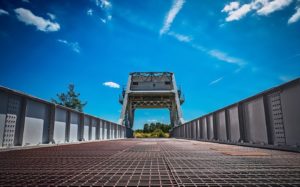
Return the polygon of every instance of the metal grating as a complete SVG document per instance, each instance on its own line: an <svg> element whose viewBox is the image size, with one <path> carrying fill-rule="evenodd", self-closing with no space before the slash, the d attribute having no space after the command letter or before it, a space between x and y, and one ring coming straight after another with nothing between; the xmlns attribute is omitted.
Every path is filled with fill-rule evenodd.
<svg viewBox="0 0 300 187"><path fill-rule="evenodd" d="M13 98L10 97L8 100L7 114L6 117L4 130L4 134L3 139L4 137L3 143L3 147L7 147L15 145L14 144L14 139L16 126L17 120L17 115L19 110L20 104L20 100Z"/></svg>
<svg viewBox="0 0 300 187"><path fill-rule="evenodd" d="M277 93L274 93L269 96L271 101L271 105L272 121L274 132L274 143L280 145L285 145L286 143L284 127L283 118L282 107L281 105L280 92L275 92Z"/></svg>
<svg viewBox="0 0 300 187"><path fill-rule="evenodd" d="M132 140L121 140L96 142L25 150L0 152L0 186L93 186L204 186L300 186L300 157L299 153L295 153L260 149L184 140L166 139L134 139ZM243 154L223 155L224 151L234 153L238 152ZM252 152L266 153L264 154L246 154Z"/></svg>

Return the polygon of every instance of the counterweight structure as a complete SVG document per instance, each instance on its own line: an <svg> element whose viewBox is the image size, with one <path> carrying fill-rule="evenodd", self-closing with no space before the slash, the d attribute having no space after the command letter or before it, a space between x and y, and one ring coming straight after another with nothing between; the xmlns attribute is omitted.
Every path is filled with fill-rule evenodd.
<svg viewBox="0 0 300 187"><path fill-rule="evenodd" d="M174 74L170 72L133 72L135 73L130 73L126 87L123 91L120 97L119 102L123 105L122 110L119 121L119 124L122 124L129 128L133 128L134 118L134 113L136 109L141 108L165 108L169 109L170 113L170 122L173 128L184 123L184 122L180 105L184 102L184 98L181 90L177 87Z"/></svg>

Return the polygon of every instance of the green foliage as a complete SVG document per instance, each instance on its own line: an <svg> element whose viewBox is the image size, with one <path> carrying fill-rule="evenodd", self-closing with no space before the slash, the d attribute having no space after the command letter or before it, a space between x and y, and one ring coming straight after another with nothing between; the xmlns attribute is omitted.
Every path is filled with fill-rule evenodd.
<svg viewBox="0 0 300 187"><path fill-rule="evenodd" d="M147 124L144 124L144 127L143 132L145 133L149 133L150 131L150 129L149 124L145 123Z"/></svg>
<svg viewBox="0 0 300 187"><path fill-rule="evenodd" d="M88 102L82 102L79 98L80 94L75 92L75 87L73 84L69 84L67 93L63 93L57 94L58 100L52 99L50 100L53 102L56 104L57 104L70 108L77 110L81 112L82 112L84 107L87 103Z"/></svg>
<svg viewBox="0 0 300 187"><path fill-rule="evenodd" d="M137 138L167 138L169 137L169 133L168 133L171 128L171 126L166 124L163 124L158 122L156 123L151 123L150 125L146 123L144 126L143 130L141 129L139 129L135 130L134 135Z"/></svg>
<svg viewBox="0 0 300 187"><path fill-rule="evenodd" d="M138 129L134 131L137 133L141 133L145 132L141 129Z"/></svg>
<svg viewBox="0 0 300 187"><path fill-rule="evenodd" d="M146 133L151 133L155 131L156 129L160 129L161 130L165 133L168 133L171 128L171 126L169 125L158 122L156 123L151 123L149 127L149 124L145 123L147 124L144 124L144 127L143 132Z"/></svg>
<svg viewBox="0 0 300 187"><path fill-rule="evenodd" d="M150 125L149 132L153 132L156 128L154 127L156 127L154 123L151 123Z"/></svg>
<svg viewBox="0 0 300 187"><path fill-rule="evenodd" d="M160 138L165 138L166 136L164 132L160 129L156 129L151 133L151 137Z"/></svg>
<svg viewBox="0 0 300 187"><path fill-rule="evenodd" d="M164 133L159 129L157 129L157 130L151 133L136 132L135 130L134 135L134 137L137 138L167 138L169 137L169 133Z"/></svg>

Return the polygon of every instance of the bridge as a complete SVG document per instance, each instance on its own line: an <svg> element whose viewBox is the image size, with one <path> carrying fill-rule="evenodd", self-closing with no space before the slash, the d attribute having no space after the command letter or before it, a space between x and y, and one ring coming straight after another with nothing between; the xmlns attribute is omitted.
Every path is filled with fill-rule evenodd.
<svg viewBox="0 0 300 187"><path fill-rule="evenodd" d="M300 88L300 79L293 80L213 112L184 123L180 106L184 101L181 91L176 85L174 74L167 72L156 72L140 73L130 73L127 86L119 100L123 106L119 122L117 123L70 109L9 88L0 87L0 186L89 186L93 185L98 186L300 186ZM171 133L172 138L166 139L131 139L135 108L151 108L156 107L169 109L172 128Z"/></svg>
<svg viewBox="0 0 300 187"><path fill-rule="evenodd" d="M170 113L170 118L171 126L174 127L183 124L183 118L181 109L180 105L184 102L184 98L182 92L177 87L174 74L170 72L133 72L135 73L130 73L127 85L126 90L123 90L122 96L120 99L120 103L123 105L119 123L125 126L129 129L132 129L134 122L134 113L136 109L141 108L167 108ZM134 135L129 131L127 131L127 137L131 137Z"/></svg>

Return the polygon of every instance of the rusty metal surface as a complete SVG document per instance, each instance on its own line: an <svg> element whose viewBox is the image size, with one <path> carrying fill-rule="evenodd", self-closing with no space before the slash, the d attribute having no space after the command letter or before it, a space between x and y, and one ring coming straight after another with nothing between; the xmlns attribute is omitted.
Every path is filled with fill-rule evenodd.
<svg viewBox="0 0 300 187"><path fill-rule="evenodd" d="M129 140L106 141L32 149L0 152L0 186L71 186L89 186L93 185L98 186L300 186L300 154L296 153L220 144L185 140L165 139L127 139Z"/></svg>

